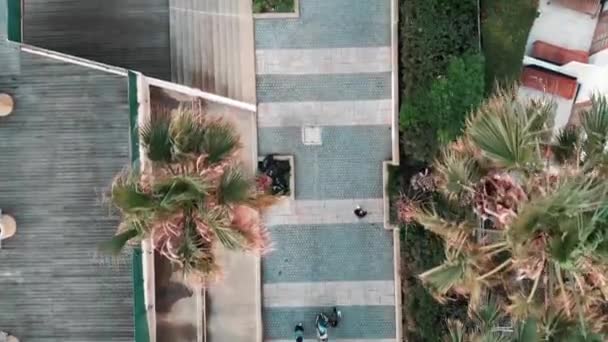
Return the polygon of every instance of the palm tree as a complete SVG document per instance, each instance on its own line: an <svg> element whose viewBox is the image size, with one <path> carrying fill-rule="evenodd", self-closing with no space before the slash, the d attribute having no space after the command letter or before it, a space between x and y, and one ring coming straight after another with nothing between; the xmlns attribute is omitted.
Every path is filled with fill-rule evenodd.
<svg viewBox="0 0 608 342"><path fill-rule="evenodd" d="M511 91L499 91L468 118L462 137L445 147L433 167L437 191L432 200L414 203L411 218L443 239L446 252L445 262L421 274L420 278L439 299L451 296L468 296L472 311L481 305L482 294L494 291L507 297L502 306L516 321L538 316L540 312L559 311L570 321L576 321L593 331L606 331L608 326L608 155L605 150L608 137L608 101L602 97L593 97L591 110L583 113L580 127L568 127L554 137L552 119L554 111L552 104L535 101L518 101Z"/></svg>
<svg viewBox="0 0 608 342"><path fill-rule="evenodd" d="M140 135L147 159L146 166L140 171L131 169L120 173L113 181L110 193L111 202L120 212L122 219L116 236L103 247L117 253L130 241L135 242L151 237L155 249L187 274L203 282L218 274L219 268L215 255L218 243L226 248L262 253L268 246L268 237L260 216L260 210L273 202L271 197L257 193L253 179L246 174L237 159L240 143L233 127L222 120L212 120L181 107L169 118L161 118L141 128Z"/></svg>
<svg viewBox="0 0 608 342"><path fill-rule="evenodd" d="M539 342L543 341L554 342L598 342L605 341L606 336L589 332L567 319L563 312L546 312L544 316L537 318L531 318L517 322L513 328L500 327L500 321L505 320L505 315L497 304L492 300L477 311L473 311L470 320L464 323L456 320L448 320L448 335L444 337L444 342Z"/></svg>

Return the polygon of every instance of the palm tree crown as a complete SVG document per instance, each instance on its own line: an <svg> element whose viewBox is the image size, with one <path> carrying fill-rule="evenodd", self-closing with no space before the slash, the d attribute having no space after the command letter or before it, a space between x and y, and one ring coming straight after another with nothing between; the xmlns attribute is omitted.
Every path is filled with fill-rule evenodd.
<svg viewBox="0 0 608 342"><path fill-rule="evenodd" d="M563 312L566 318L595 331L606 331L608 327L608 184L608 156L606 152L608 133L608 102L604 97L593 98L591 109L583 113L580 126L567 127L553 136L553 104L536 101L519 102L511 92L499 91L468 118L462 137L445 147L433 167L433 175L437 188L432 201L412 202L412 219L441 237L445 244L446 258L444 263L419 275L438 299L456 295L468 296L473 309L480 306L483 293L494 292L503 294L502 306L516 321L539 316L541 312L552 311Z"/></svg>
<svg viewBox="0 0 608 342"><path fill-rule="evenodd" d="M141 142L147 158L143 170L127 170L119 174L112 183L110 198L112 203L120 212L122 218L117 235L104 246L118 253L127 242L151 238L155 249L175 265L181 268L189 275L203 281L218 274L219 268L215 256L218 245L231 249L239 249L259 253L267 249L269 241L260 216L260 209L273 202L271 198L256 192L254 179L246 174L237 159L240 143L233 127L222 120L211 120L180 107L171 117L158 119L140 129Z"/></svg>

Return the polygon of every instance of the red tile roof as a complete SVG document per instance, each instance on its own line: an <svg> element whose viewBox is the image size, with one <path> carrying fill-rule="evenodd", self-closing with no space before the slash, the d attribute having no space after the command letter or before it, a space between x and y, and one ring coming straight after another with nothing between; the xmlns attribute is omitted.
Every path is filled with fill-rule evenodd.
<svg viewBox="0 0 608 342"><path fill-rule="evenodd" d="M557 0L557 2L563 6L574 10L592 15L597 13L599 11L601 4L601 0Z"/></svg>
<svg viewBox="0 0 608 342"><path fill-rule="evenodd" d="M528 66L523 69L521 77L521 83L525 86L548 93L557 95L569 99L573 98L577 89L577 83L576 79L551 71L537 67L532 66Z"/></svg>
<svg viewBox="0 0 608 342"><path fill-rule="evenodd" d="M538 40L533 43L532 53L532 57L538 58L559 65L563 65L573 61L584 63L588 63L589 57L588 52L580 50L572 50L553 45L543 41Z"/></svg>

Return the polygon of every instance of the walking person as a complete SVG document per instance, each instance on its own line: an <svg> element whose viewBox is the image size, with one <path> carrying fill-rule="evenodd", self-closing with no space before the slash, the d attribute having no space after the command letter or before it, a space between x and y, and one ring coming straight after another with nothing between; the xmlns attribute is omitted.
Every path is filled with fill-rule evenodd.
<svg viewBox="0 0 608 342"><path fill-rule="evenodd" d="M295 339L296 342L303 342L303 336L304 332L303 323L298 323L295 327L294 329Z"/></svg>
<svg viewBox="0 0 608 342"><path fill-rule="evenodd" d="M327 316L323 313L321 313L316 316L316 322L315 322L317 333L317 337L320 342L325 342L329 341L328 336L328 332L329 320Z"/></svg>
<svg viewBox="0 0 608 342"><path fill-rule="evenodd" d="M360 219L364 218L367 214L367 211L363 209L362 209L360 205L357 205L357 206L354 211L354 214Z"/></svg>
<svg viewBox="0 0 608 342"><path fill-rule="evenodd" d="M334 328L337 327L341 320L342 316L342 315L341 311L336 308L338 307L334 307L332 312L330 316L329 317L329 325Z"/></svg>

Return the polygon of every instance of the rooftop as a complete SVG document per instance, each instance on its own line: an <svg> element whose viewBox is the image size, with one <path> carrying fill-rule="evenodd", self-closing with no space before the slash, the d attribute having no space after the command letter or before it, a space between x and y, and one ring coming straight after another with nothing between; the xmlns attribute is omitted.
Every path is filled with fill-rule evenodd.
<svg viewBox="0 0 608 342"><path fill-rule="evenodd" d="M0 285L2 292L0 303L0 329L8 331L25 341L126 341L133 341L133 298L130 256L125 255L113 259L96 254L96 245L106 240L116 229L117 221L101 203L103 191L116 172L121 170L129 161L127 82L126 78L20 51L18 45L5 42L3 38L0 42L0 55L3 61L0 70L0 89L12 95L16 103L14 113L0 120L0 150L2 161L0 172L0 203L3 211L15 217L18 224L17 234L3 244L0 253Z"/></svg>

